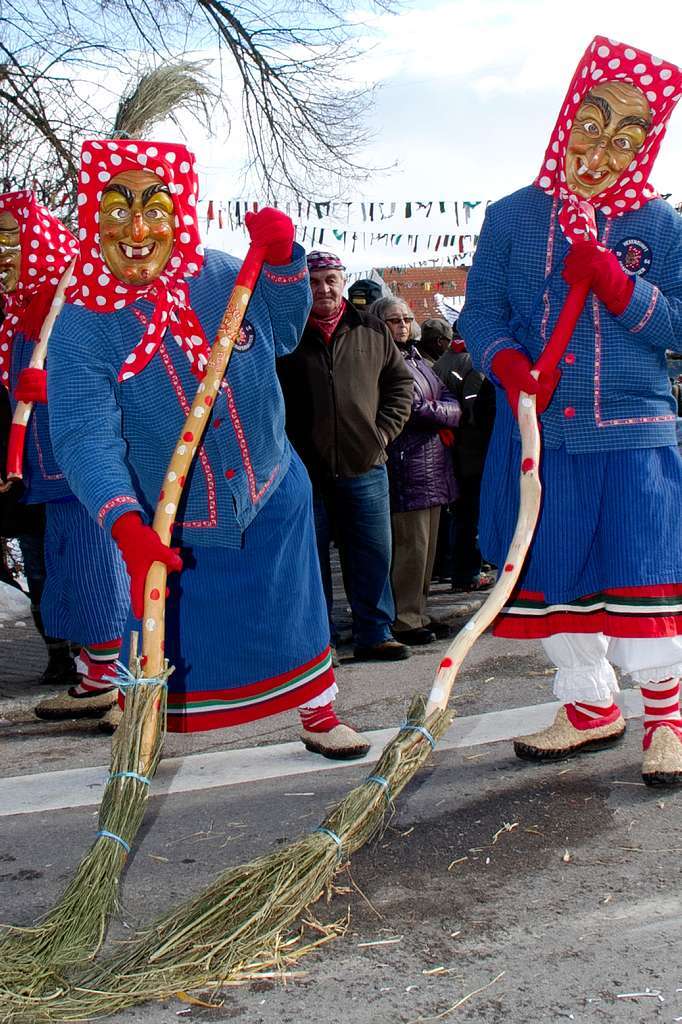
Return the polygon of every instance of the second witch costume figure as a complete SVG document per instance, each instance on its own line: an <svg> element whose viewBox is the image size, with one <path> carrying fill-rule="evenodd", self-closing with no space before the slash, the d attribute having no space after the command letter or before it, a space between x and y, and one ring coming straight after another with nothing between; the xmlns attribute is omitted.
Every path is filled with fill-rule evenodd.
<svg viewBox="0 0 682 1024"><path fill-rule="evenodd" d="M481 545L485 556L502 566L516 520L519 441L514 416L520 391L536 394L543 439L543 511L519 588L495 626L497 635L539 639L556 667L555 693L564 703L550 729L516 739L517 755L542 762L618 742L626 724L613 698L619 687L613 664L641 685L645 716L643 776L648 785L682 783L682 719L679 702L682 667L682 461L675 436L676 412L666 368L666 350L682 348L682 218L658 196L648 179L670 115L682 92L682 72L673 64L599 36L589 46L575 72L535 183L489 206L467 287L467 300L458 324L475 361L508 396L500 400L483 483ZM590 293L557 376L536 381L529 372L545 345L572 284L588 283Z"/></svg>

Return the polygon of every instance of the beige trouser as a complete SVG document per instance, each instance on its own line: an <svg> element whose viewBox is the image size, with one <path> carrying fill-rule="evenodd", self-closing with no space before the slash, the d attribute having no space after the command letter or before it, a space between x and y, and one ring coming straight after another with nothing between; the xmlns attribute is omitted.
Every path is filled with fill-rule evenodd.
<svg viewBox="0 0 682 1024"><path fill-rule="evenodd" d="M437 507L392 514L393 552L391 578L396 608L394 633L426 626L428 619L425 611L435 557L441 508Z"/></svg>

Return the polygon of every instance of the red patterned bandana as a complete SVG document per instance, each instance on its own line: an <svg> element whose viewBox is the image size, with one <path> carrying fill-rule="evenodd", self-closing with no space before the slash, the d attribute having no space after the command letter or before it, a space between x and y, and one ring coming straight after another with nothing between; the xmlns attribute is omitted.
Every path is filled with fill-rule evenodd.
<svg viewBox="0 0 682 1024"><path fill-rule="evenodd" d="M0 298L5 317L0 327L0 383L8 387L12 339L19 334L32 341L36 341L62 274L78 249L76 239L60 221L41 204L37 202L32 191L24 190L0 195L0 212L9 212L18 221L21 252L20 276L16 289Z"/></svg>
<svg viewBox="0 0 682 1024"><path fill-rule="evenodd" d="M345 311L347 304L345 299L342 299L340 304L334 312L327 317L317 317L311 313L308 319L308 324L320 333L326 344L330 343L337 327Z"/></svg>
<svg viewBox="0 0 682 1024"><path fill-rule="evenodd" d="M657 196L656 190L649 184L648 179L674 106L682 94L682 69L650 54L597 35L587 48L573 77L545 154L542 168L534 184L549 194L557 194L562 201L559 218L562 229L569 241L595 236L585 221L592 219L594 208L600 209L607 217L615 217L640 208L644 203ZM632 84L645 95L652 113L651 126L642 147L615 183L588 201L569 190L566 183L565 166L568 139L575 116L585 97L593 86L607 82L618 82Z"/></svg>
<svg viewBox="0 0 682 1024"><path fill-rule="evenodd" d="M99 312L117 311L141 299L151 302L154 308L145 332L126 359L119 373L119 380L126 380L140 373L157 353L168 327L191 363L193 373L200 379L204 374L210 348L200 323L189 304L189 290L185 279L199 274L203 261L203 247L200 240L197 213L198 182L194 155L182 145L128 140L90 140L83 143L79 184L79 235L81 255L74 277L75 283L68 293L69 301ZM175 206L175 238L173 252L163 272L149 285L128 285L112 275L101 254L99 230L99 208L103 187L118 174L132 170L148 170L155 174L167 185Z"/></svg>

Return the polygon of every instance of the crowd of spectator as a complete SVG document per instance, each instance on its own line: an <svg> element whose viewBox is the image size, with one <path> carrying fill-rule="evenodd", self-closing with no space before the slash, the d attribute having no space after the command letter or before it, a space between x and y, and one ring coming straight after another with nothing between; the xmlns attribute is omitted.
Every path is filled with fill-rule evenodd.
<svg viewBox="0 0 682 1024"><path fill-rule="evenodd" d="M334 647L339 639L332 615L331 544L338 548L344 585L352 615L352 637L355 659L392 660L407 658L411 648L449 635L449 626L428 613L427 600L433 578L448 582L455 592L491 587L495 575L483 571L477 540L478 497L486 447L494 416L494 389L472 367L461 340L446 319L430 318L419 327L409 305L373 280L355 281L344 299L345 273L340 259L331 253L314 252L308 256L314 305L301 343L293 354L279 361L278 370L287 408L287 433L308 469L313 485L317 541Z"/></svg>

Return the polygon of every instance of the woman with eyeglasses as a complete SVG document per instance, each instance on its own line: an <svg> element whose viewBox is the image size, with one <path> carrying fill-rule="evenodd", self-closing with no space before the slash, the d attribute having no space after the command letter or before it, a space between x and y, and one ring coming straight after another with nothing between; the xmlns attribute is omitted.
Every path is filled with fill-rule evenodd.
<svg viewBox="0 0 682 1024"><path fill-rule="evenodd" d="M454 441L454 432L461 415L460 406L422 357L414 342L416 335L415 319L407 304L397 297L392 296L374 301L369 311L387 324L413 378L414 387L410 417L402 432L388 447L388 468L393 538L393 555L391 577L396 607L393 633L401 642L413 645L425 644L450 634L448 625L429 616L426 607L436 548L441 508L455 499L457 492L450 449Z"/></svg>

